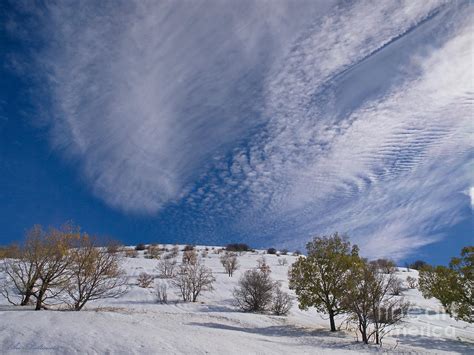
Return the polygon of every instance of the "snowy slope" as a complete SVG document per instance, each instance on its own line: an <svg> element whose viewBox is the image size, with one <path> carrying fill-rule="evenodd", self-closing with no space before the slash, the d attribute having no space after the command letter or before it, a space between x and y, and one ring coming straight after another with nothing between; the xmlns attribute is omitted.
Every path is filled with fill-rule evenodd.
<svg viewBox="0 0 474 355"><path fill-rule="evenodd" d="M130 291L119 299L104 300L91 303L82 312L54 311L35 311L8 305L4 299L0 299L0 353L17 353L72 354L76 353L149 354L178 354L182 353L205 354L298 354L389 352L418 353L471 353L474 348L474 326L453 320L444 313L436 300L425 300L417 290L408 290L403 293L413 305L406 322L386 338L383 349L373 346L368 347L356 342L355 334L348 329L332 335L328 330L328 321L314 310L300 311L295 303L288 317L242 313L232 305L232 290L243 272L255 266L263 251L247 253L239 257L240 267L231 279L225 274L219 260L219 255L210 251L204 263L213 270L216 280L214 292L202 294L197 303L183 303L171 288L168 292L169 304L157 304L153 289L144 289L136 286L136 276L143 271L156 275L157 260L145 259L141 253L137 259L125 258L124 266L130 276ZM287 290L287 266L280 266L277 258L286 258L291 265L295 256L264 255L271 268L272 278L281 281L283 289ZM417 276L416 271L404 272L402 268L398 272L399 277Z"/></svg>

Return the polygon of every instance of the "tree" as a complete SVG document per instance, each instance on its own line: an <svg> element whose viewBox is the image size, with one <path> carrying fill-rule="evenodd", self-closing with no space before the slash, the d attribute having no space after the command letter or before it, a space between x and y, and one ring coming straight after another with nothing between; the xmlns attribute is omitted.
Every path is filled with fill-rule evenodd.
<svg viewBox="0 0 474 355"><path fill-rule="evenodd" d="M394 261L387 259L378 259L370 262L375 265L380 271L386 274L390 274L395 272L396 270L396 265Z"/></svg>
<svg viewBox="0 0 474 355"><path fill-rule="evenodd" d="M159 273L159 277L164 278L173 278L175 274L176 265L177 263L176 259L172 258L163 258L158 262L157 269Z"/></svg>
<svg viewBox="0 0 474 355"><path fill-rule="evenodd" d="M35 293L36 303L35 310L39 310L47 307L46 301L50 299L54 299L64 292L67 287L71 277L70 268L72 261L69 251L74 242L80 238L79 228L68 223L59 229L51 228L40 242L40 247L35 262L35 266L38 276Z"/></svg>
<svg viewBox="0 0 474 355"><path fill-rule="evenodd" d="M40 256L42 242L45 233L40 225L36 225L27 232L25 243L14 249L10 257L12 258L3 260L3 267L6 277L0 289L0 292L11 304L24 306L30 303L31 298L34 294L36 284L39 277L37 267Z"/></svg>
<svg viewBox="0 0 474 355"><path fill-rule="evenodd" d="M275 282L270 279L270 274L259 269L252 269L246 271L239 280L238 285L234 290L233 293L236 305L242 310L248 312L265 312L270 308L272 301Z"/></svg>
<svg viewBox="0 0 474 355"><path fill-rule="evenodd" d="M447 313L457 319L466 321L470 323L474 323L474 298L473 294L474 284L474 246L466 246L461 251L461 256L458 258L452 258L449 267L441 266L426 266L420 270L419 275L418 287L425 298L435 297L439 300Z"/></svg>
<svg viewBox="0 0 474 355"><path fill-rule="evenodd" d="M183 252L182 259L182 263L185 264L193 264L197 263L198 259L198 255L196 251L193 249L188 249Z"/></svg>
<svg viewBox="0 0 474 355"><path fill-rule="evenodd" d="M71 301L71 308L76 311L80 311L85 305L89 301L107 298L115 298L123 294L127 291L127 279L125 276L125 272L120 266L120 254L108 252L113 242L108 243L105 248L99 246L96 238L90 237L83 233L73 249L71 249L69 256L71 260L69 270L71 275L67 286L65 290Z"/></svg>
<svg viewBox="0 0 474 355"><path fill-rule="evenodd" d="M407 310L409 305L400 298L391 294L391 291L399 279L393 274L384 275L375 263L368 263L364 260L360 259L352 264L350 275L350 279L347 290L342 302L343 306L350 314L350 319L357 323L357 328L360 333L364 343L368 344L371 338L374 337L376 344L381 344L382 338L393 328L391 327L401 321Z"/></svg>
<svg viewBox="0 0 474 355"><path fill-rule="evenodd" d="M229 277L233 277L233 272L237 269L239 265L237 257L237 254L230 252L226 252L226 253L222 255L220 259L221 263L223 266Z"/></svg>
<svg viewBox="0 0 474 355"><path fill-rule="evenodd" d="M340 236L337 232L330 236L316 237L306 245L308 257L299 257L289 270L289 279L290 289L294 289L298 299L300 309L306 309L309 307L314 307L319 311L329 315L330 325L331 331L336 331L335 316L343 312L344 308L341 302L347 290L349 280L350 268L354 260L358 258L358 249L355 245L351 248L350 243L346 237Z"/></svg>
<svg viewBox="0 0 474 355"><path fill-rule="evenodd" d="M171 281L172 285L178 289L184 301L189 301L196 302L200 293L204 291L213 291L212 283L216 282L211 270L203 265L198 259L195 263L186 263L181 265L176 275Z"/></svg>
<svg viewBox="0 0 474 355"><path fill-rule="evenodd" d="M145 272L142 272L138 275L137 280L138 286L142 288L147 288L151 287L154 281L154 279L153 275L151 275Z"/></svg>

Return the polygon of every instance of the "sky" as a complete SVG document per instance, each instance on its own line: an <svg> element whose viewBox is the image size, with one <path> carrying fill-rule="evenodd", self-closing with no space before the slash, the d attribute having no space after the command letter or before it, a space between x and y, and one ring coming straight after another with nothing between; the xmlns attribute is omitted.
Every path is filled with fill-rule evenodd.
<svg viewBox="0 0 474 355"><path fill-rule="evenodd" d="M445 264L465 245L474 243L474 234L473 5L464 1L335 1L328 0L156 1L80 1L40 2L1 1L0 5L0 245L21 239L27 229L35 224L56 226L71 220L89 233L113 237L129 244L156 242L219 245L242 241L254 247L300 249L314 236L340 231L360 246L364 257L390 257L401 263L418 259Z"/></svg>

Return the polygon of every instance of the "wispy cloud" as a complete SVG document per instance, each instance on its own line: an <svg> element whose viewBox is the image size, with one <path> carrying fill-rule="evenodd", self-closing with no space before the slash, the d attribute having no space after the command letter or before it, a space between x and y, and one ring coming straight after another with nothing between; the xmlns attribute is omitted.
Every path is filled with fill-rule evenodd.
<svg viewBox="0 0 474 355"><path fill-rule="evenodd" d="M287 246L301 246L311 234L335 230L349 231L355 240L366 247L367 255L400 257L440 237L439 230L456 222L466 197L461 193L474 184L472 173L472 70L471 5L462 2L366 1L352 3L264 1L218 2L159 2L135 1L120 3L85 3L81 6L52 5L38 13L46 46L38 53L39 65L46 74L54 108L49 112L53 143L69 157L75 157L91 189L109 205L126 211L156 213L171 202L180 202L182 215L201 215L210 226L214 218L223 218L229 228L251 238L260 235Z"/></svg>

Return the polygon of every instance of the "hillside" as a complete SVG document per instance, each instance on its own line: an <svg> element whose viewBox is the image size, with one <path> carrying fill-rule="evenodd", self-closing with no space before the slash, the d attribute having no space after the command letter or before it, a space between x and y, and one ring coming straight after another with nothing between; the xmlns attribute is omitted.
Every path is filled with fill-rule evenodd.
<svg viewBox="0 0 474 355"><path fill-rule="evenodd" d="M204 354L297 354L388 352L419 353L469 353L474 347L474 326L464 322L458 322L446 315L436 300L425 300L417 290L405 290L404 295L412 304L409 314L404 324L387 336L382 349L375 346L364 346L356 341L355 335L349 328L332 335L328 330L328 321L314 310L304 311L299 310L295 301L288 317L240 312L233 304L232 291L244 271L256 266L258 258L262 257L263 251L247 252L239 257L240 267L231 279L224 271L216 251L209 247L209 253L204 259L205 265L211 268L216 278L215 290L201 295L197 303L183 303L173 289L168 290L168 304L157 303L154 288L146 289L136 286L136 277L143 271L156 276L157 259L145 259L142 251L137 258L124 258L124 267L130 277L130 291L120 298L90 302L82 312L58 311L34 311L30 309L11 306L1 297L0 302L0 348L2 353L72 354L76 353L147 354L177 354L181 353ZM287 273L288 267L297 257L289 256L264 255L270 267L272 279L281 281L283 290L288 291ZM397 276L404 279L409 275L417 278L417 272L399 268ZM288 259L288 265L280 265L277 259Z"/></svg>

